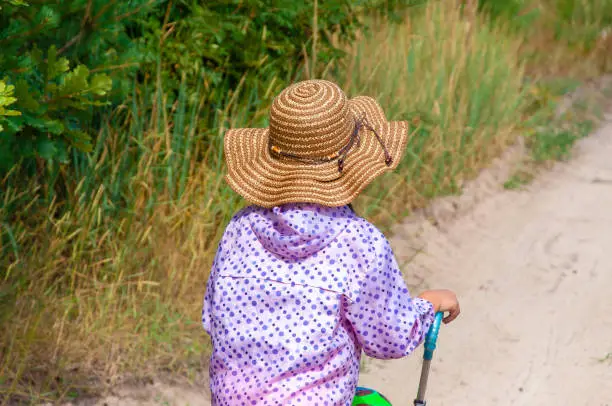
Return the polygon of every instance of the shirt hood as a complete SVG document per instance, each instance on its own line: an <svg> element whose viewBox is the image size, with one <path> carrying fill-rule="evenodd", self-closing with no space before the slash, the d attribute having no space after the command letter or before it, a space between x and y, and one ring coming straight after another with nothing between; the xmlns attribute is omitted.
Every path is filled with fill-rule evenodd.
<svg viewBox="0 0 612 406"><path fill-rule="evenodd" d="M314 204L289 204L270 209L258 208L252 208L246 215L246 222L264 249L285 260L299 260L313 255L330 245L338 235L344 230L355 215L348 206L330 208Z"/></svg>

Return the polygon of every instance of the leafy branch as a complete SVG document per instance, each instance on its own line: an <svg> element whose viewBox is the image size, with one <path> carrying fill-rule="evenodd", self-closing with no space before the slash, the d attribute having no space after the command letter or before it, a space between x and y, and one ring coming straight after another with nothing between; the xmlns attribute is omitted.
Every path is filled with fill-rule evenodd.
<svg viewBox="0 0 612 406"><path fill-rule="evenodd" d="M3 129L2 122L4 117L15 116L20 116L21 112L14 110L10 110L5 107L9 106L13 104L17 101L17 98L13 97L14 93L15 87L11 85L7 85L3 80L0 80L0 132L2 132L4 128Z"/></svg>

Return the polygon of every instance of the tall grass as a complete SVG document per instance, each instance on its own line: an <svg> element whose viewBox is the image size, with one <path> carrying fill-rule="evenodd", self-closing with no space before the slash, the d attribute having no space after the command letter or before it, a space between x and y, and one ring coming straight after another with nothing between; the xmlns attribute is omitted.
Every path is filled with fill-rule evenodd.
<svg viewBox="0 0 612 406"><path fill-rule="evenodd" d="M14 243L12 253L0 259L0 265L8 270L2 285L2 312L0 386L5 395L66 397L77 389L116 383L128 375L135 379L155 375L159 370L183 374L199 369L208 344L199 322L200 303L217 241L230 217L243 203L223 182L222 141L223 129L229 126L256 125L262 114L246 115L257 110L256 104L275 91L271 86L261 95L213 87L202 81L196 90L182 88L174 101L159 82L146 94L147 86L136 88L130 101L109 116L100 130L93 153L87 156L74 156L77 170L64 176L66 198L61 203L38 184L20 185L17 172L3 180L0 213L3 233Z"/></svg>
<svg viewBox="0 0 612 406"><path fill-rule="evenodd" d="M288 81L272 76L242 82L236 90L214 85L203 78L195 89L182 86L175 98L160 82L134 87L132 98L103 121L92 155L73 155L77 170L74 174L61 168L49 168L49 179L63 184L63 194L55 195L47 184L22 184L16 171L0 182L0 253L0 266L6 270L0 286L0 393L32 399L72 397L87 389L110 385L127 378L147 378L164 371L188 377L205 366L208 341L200 326L200 303L218 239L231 215L245 203L223 183L222 136L228 127L266 125L267 104ZM448 2L434 1L424 8L412 9L406 19L397 26L380 17L371 20L373 35L359 38L347 59L324 69L329 77L341 83L350 95L366 93L379 99L390 119L411 120L411 140L399 170L376 181L357 202L358 210L380 225L386 225L438 195L459 192L462 181L474 175L513 140L515 127L520 123L525 95L520 41L502 25L493 26L474 14L463 14Z"/></svg>
<svg viewBox="0 0 612 406"><path fill-rule="evenodd" d="M514 139L516 126L520 123L525 96L523 88L523 72L518 52L521 42L509 35L508 30L502 26L493 27L480 17L466 16L450 2L439 2L411 15L401 25L389 25L383 20L372 21L376 34L358 42L353 51L350 74L344 79L352 94L365 93L376 97L385 108L390 119L409 119L412 123L412 133L404 159L398 171L384 177L367 190L357 204L363 212L380 222L391 222L404 215L412 208L422 206L432 197L459 192L462 182L484 166Z"/></svg>
<svg viewBox="0 0 612 406"><path fill-rule="evenodd" d="M529 74L533 76L541 75L593 77L604 71L612 70L612 57L609 52L612 47L612 2L608 0L479 0L480 9L491 15L495 22L509 22L512 28L527 38L521 51L522 57L526 60Z"/></svg>

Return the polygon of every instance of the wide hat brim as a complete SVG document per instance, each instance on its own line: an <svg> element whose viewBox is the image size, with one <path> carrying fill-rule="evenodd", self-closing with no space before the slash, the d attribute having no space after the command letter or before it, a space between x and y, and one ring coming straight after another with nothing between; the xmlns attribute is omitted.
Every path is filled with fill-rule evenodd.
<svg viewBox="0 0 612 406"><path fill-rule="evenodd" d="M319 164L310 164L292 160L275 158L269 151L269 130L265 128L247 128L231 129L226 132L224 143L224 149L227 166L226 180L232 189L252 204L269 208L288 203L315 203L331 207L343 206L354 200L365 187L381 174L395 169L401 160L407 144L409 127L406 121L387 121L383 110L373 98L365 96L359 96L348 100L350 111L357 117L366 116L369 123L377 132L392 158L392 165L386 166L384 150L374 135L363 127L360 132L360 143L352 147L345 161L343 172L339 173L337 161Z"/></svg>

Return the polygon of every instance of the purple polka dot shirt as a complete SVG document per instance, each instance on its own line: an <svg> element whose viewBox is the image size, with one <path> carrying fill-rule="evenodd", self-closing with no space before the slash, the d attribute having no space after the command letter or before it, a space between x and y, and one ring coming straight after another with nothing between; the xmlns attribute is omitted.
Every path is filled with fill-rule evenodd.
<svg viewBox="0 0 612 406"><path fill-rule="evenodd" d="M372 224L354 214L348 206L332 208L311 204L290 204L269 209L252 206L242 210L231 220L219 245L205 295L202 317L203 326L212 338L213 348L210 365L211 391L214 405L350 405L357 385L361 351L374 358L387 359L407 356L422 342L434 318L432 303L410 295L387 239Z"/></svg>

